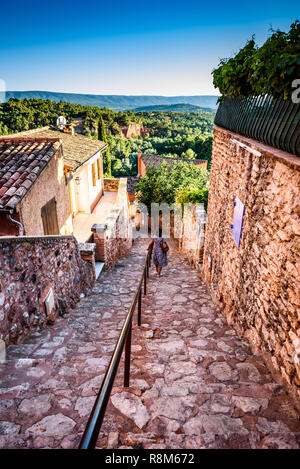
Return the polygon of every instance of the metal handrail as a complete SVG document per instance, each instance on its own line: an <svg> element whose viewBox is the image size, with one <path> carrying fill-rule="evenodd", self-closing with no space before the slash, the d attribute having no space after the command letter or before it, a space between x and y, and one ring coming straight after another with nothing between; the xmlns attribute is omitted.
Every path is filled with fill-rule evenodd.
<svg viewBox="0 0 300 469"><path fill-rule="evenodd" d="M148 250L142 275L139 284L127 315L107 370L98 393L92 410L80 443L79 449L94 449L96 444L105 414L106 409L119 365L125 344L124 380L124 387L128 387L130 379L130 364L131 346L132 324L133 315L138 302L138 326L141 326L141 312L142 286L144 282L144 294L146 294L147 288L147 279L149 276L149 268L151 264L151 250Z"/></svg>

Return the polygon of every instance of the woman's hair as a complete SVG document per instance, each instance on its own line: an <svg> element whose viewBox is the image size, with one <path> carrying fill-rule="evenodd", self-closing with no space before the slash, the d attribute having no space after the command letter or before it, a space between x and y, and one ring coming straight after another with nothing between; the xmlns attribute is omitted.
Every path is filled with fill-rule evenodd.
<svg viewBox="0 0 300 469"><path fill-rule="evenodd" d="M158 236L161 237L162 237L162 229L163 228L159 227L159 231Z"/></svg>

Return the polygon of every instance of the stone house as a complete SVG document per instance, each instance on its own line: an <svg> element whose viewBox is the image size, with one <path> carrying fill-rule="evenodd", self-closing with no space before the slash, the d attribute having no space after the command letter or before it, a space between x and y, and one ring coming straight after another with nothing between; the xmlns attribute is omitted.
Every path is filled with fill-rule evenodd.
<svg viewBox="0 0 300 469"><path fill-rule="evenodd" d="M59 139L62 145L64 170L69 193L70 207L72 218L79 212L91 213L99 201L103 193L104 184L103 171L103 157L102 153L108 145L104 142L74 133L73 131L69 132L67 128L61 131L56 128L48 127L30 130L13 135L15 136Z"/></svg>
<svg viewBox="0 0 300 469"><path fill-rule="evenodd" d="M139 152L138 155L138 175L144 176L148 168L152 166L152 167L157 168L164 162L168 163L171 167L175 163L179 162L183 162L190 163L194 164L195 166L203 168L205 171L207 168L207 160L178 158L159 156L161 155L151 155L143 154Z"/></svg>
<svg viewBox="0 0 300 469"><path fill-rule="evenodd" d="M15 235L32 235L36 236L60 234L67 235L72 233L72 220L70 205L69 193L64 174L64 163L61 143L55 138L24 138L0 137L0 236Z"/></svg>

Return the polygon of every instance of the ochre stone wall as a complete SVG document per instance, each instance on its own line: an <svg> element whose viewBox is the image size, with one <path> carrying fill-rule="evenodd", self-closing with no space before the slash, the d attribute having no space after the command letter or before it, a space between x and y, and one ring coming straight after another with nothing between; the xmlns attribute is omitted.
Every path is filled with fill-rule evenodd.
<svg viewBox="0 0 300 469"><path fill-rule="evenodd" d="M294 156L220 128L216 126L214 136L212 166L205 241L203 275L215 298L223 307L226 318L252 345L255 352L261 352L271 368L279 378L283 377L294 393L300 397L300 361L299 357L300 345L300 293L299 289L300 269L299 259L300 243L300 159ZM230 227L233 221L233 203L237 195L245 205L245 211L240 248L236 245Z"/></svg>
<svg viewBox="0 0 300 469"><path fill-rule="evenodd" d="M205 227L206 213L203 205L200 205L187 207L186 205L181 227L181 235L179 239L179 250L184 253L189 262L198 270L203 259L204 241ZM176 231L174 235L177 235Z"/></svg>
<svg viewBox="0 0 300 469"><path fill-rule="evenodd" d="M104 178L104 191L112 192L116 192L118 191L119 183L120 180L119 179L111 178Z"/></svg>
<svg viewBox="0 0 300 469"><path fill-rule="evenodd" d="M0 238L0 336L7 344L18 341L32 330L45 325L48 319L44 309L43 298L52 286L54 293L55 307L54 318L58 313L62 314L69 311L79 299L80 292L92 285L94 280L94 269L92 264L81 259L77 241L71 236L46 236L44 237L14 237Z"/></svg>

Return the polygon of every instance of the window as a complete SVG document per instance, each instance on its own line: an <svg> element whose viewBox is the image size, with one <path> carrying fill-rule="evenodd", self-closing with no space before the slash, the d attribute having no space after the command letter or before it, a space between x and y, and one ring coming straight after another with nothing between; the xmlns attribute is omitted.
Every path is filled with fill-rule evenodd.
<svg viewBox="0 0 300 469"><path fill-rule="evenodd" d="M55 198L53 198L45 204L41 209L41 214L44 232L44 235L55 235L59 234L58 219L57 217L56 202Z"/></svg>
<svg viewBox="0 0 300 469"><path fill-rule="evenodd" d="M97 160L97 175L98 179L101 179L101 162L99 157Z"/></svg>
<svg viewBox="0 0 300 469"><path fill-rule="evenodd" d="M92 163L92 176L93 186L96 186L96 174L95 167L95 163Z"/></svg>

